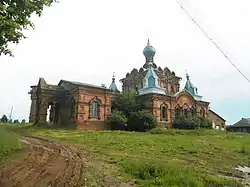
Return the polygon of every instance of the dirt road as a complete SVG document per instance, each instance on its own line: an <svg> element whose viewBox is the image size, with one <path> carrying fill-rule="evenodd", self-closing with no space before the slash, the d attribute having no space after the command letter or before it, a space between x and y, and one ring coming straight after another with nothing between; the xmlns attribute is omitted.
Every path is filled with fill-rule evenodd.
<svg viewBox="0 0 250 187"><path fill-rule="evenodd" d="M72 146L61 144L54 142L49 141L41 138L33 137L22 137L21 141L25 143L30 145L31 150L26 153L22 158L14 160L10 165L8 165L0 171L0 187L68 187L75 187L82 186L81 181L84 164L84 152L78 150Z"/></svg>

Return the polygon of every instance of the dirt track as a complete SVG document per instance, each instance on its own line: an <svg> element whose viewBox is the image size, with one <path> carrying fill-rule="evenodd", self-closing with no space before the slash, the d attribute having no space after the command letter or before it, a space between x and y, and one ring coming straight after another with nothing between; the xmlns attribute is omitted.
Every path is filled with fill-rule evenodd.
<svg viewBox="0 0 250 187"><path fill-rule="evenodd" d="M28 151L23 157L12 162L4 168L0 173L0 187L68 187L73 187L82 186L81 181L82 173L84 165L84 152L79 151L75 148L71 146L49 141L41 138L33 137L22 137L22 141L30 145L32 151Z"/></svg>

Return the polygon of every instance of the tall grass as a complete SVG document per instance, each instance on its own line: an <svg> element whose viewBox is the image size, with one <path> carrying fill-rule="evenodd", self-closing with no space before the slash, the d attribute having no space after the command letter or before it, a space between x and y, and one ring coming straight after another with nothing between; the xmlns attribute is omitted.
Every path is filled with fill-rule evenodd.
<svg viewBox="0 0 250 187"><path fill-rule="evenodd" d="M0 164L2 164L5 159L10 155L15 152L15 151L21 147L19 140L17 135L9 131L2 125L0 127Z"/></svg>
<svg viewBox="0 0 250 187"><path fill-rule="evenodd" d="M236 187L241 186L238 182L218 177L222 175L233 176L237 165L248 165L250 158L249 152L250 148L250 134L220 132L211 130L193 130L189 131L181 130L173 130L155 129L147 133L116 131L95 131L55 130L30 127L24 129L33 134L53 138L57 140L80 145L100 159L104 159L107 163L117 167L119 171L119 176L136 179L140 186L168 186L203 187L207 186L216 187L225 186Z"/></svg>
<svg viewBox="0 0 250 187"><path fill-rule="evenodd" d="M240 182L224 179L225 178L220 178L203 173L193 169L186 166L181 166L174 163L169 162L165 162L158 160L151 160L147 161L145 160L135 161L128 159L124 159L120 164L125 172L131 175L138 180L138 184L141 186L162 187L164 186L173 187L181 186L190 187L223 187L227 186L234 187L239 187L244 186L239 183Z"/></svg>

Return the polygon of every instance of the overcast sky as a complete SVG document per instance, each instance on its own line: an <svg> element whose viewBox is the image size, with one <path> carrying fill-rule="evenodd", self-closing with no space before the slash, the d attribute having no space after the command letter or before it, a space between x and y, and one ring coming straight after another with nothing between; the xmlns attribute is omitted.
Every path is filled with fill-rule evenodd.
<svg viewBox="0 0 250 187"><path fill-rule="evenodd" d="M194 85L198 87L198 93L203 96L204 100L211 102L210 107L227 120L230 125L243 117L250 117L250 85L233 67L186 15L174 0L145 0L141 1L129 0L61 0L61 2L45 9L42 17L33 19L37 29L24 32L29 38L11 47L16 57L0 56L1 67L0 82L1 88L0 97L1 101L0 108L0 115L9 114L12 104L14 107L13 118L28 119L30 103L30 97L28 93L31 85L37 84L39 77L44 77L47 83L56 84L63 79L100 85L105 83L108 87L111 82L113 72L115 72L118 87L121 88L119 80L134 68L139 69L145 61L142 51L146 44L148 36L152 45L156 48L155 63L163 68L167 67L183 78L181 85L185 84L185 70L187 70ZM242 72L250 78L250 0L184 0L186 7L189 11L214 40L219 44Z"/></svg>

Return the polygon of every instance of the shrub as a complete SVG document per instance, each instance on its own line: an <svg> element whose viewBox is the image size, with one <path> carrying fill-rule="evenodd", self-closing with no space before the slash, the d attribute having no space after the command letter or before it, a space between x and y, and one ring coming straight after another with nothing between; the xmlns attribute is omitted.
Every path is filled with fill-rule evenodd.
<svg viewBox="0 0 250 187"><path fill-rule="evenodd" d="M198 117L200 121L200 126L201 128L212 129L212 121L204 118L202 117Z"/></svg>
<svg viewBox="0 0 250 187"><path fill-rule="evenodd" d="M157 127L152 129L148 132L151 134L166 134L167 130L161 127Z"/></svg>
<svg viewBox="0 0 250 187"><path fill-rule="evenodd" d="M183 129L193 129L204 128L211 129L212 127L212 122L209 120L199 116L186 117L184 116L179 116L178 118L177 116L173 122L173 126L174 128Z"/></svg>
<svg viewBox="0 0 250 187"><path fill-rule="evenodd" d="M196 129L200 127L200 123L198 118L194 117L190 117L188 118L184 116L179 116L178 118L177 116L173 122L173 126L174 128L183 129Z"/></svg>
<svg viewBox="0 0 250 187"><path fill-rule="evenodd" d="M144 132L149 130L155 127L157 122L156 119L150 111L144 110L143 110L136 112L132 112L129 117L128 120L127 130L134 131Z"/></svg>
<svg viewBox="0 0 250 187"><path fill-rule="evenodd" d="M111 115L107 117L106 123L112 131L113 130L125 130L125 125L127 121L127 119L123 113L124 112L118 111L114 111Z"/></svg>

